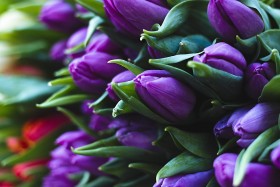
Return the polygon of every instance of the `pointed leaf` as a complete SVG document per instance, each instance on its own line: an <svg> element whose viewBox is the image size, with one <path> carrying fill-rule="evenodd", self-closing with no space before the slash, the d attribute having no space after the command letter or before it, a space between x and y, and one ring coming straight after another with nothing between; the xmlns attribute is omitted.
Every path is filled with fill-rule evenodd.
<svg viewBox="0 0 280 187"><path fill-rule="evenodd" d="M280 84L280 75L276 75L278 76L273 77L264 87L263 89L259 100L263 102L280 102L280 88L279 90Z"/></svg>
<svg viewBox="0 0 280 187"><path fill-rule="evenodd" d="M87 9L102 17L106 17L105 14L105 12L103 2L102 0L76 0L77 3L80 4Z"/></svg>
<svg viewBox="0 0 280 187"><path fill-rule="evenodd" d="M103 22L104 24L104 20L98 16L96 16L92 18L89 22L89 24L87 32L86 38L84 42L84 47L86 47L90 41L90 40L92 37L94 33L98 26L100 26Z"/></svg>
<svg viewBox="0 0 280 187"><path fill-rule="evenodd" d="M120 145L119 141L118 140L115 136L110 137L106 138L105 138L94 142L90 144L79 147L74 150L76 151L89 150L93 149L97 149L97 148L113 146Z"/></svg>
<svg viewBox="0 0 280 187"><path fill-rule="evenodd" d="M143 72L145 70L137 66L130 62L120 59L114 59L116 60L111 60L107 63L113 63L118 64L122 66L130 71L134 74L137 75Z"/></svg>
<svg viewBox="0 0 280 187"><path fill-rule="evenodd" d="M153 164L149 163L132 163L127 166L130 168L136 169L142 171L146 173L155 174L153 175L157 174L157 173L160 169L161 167L158 165Z"/></svg>

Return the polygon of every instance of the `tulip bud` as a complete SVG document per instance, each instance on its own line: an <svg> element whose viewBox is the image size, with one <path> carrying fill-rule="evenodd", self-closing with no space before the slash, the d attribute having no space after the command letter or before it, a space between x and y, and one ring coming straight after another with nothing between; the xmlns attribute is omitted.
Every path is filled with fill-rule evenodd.
<svg viewBox="0 0 280 187"><path fill-rule="evenodd" d="M110 127L108 127L112 120L110 117L103 116L96 114L92 115L92 116L89 124L90 128L97 132L100 131L102 131L107 129Z"/></svg>
<svg viewBox="0 0 280 187"><path fill-rule="evenodd" d="M66 54L64 52L66 48L67 41L65 40L61 40L57 42L52 46L52 47L50 51L50 56L53 60L62 62L63 61L65 60L66 56Z"/></svg>
<svg viewBox="0 0 280 187"><path fill-rule="evenodd" d="M280 172L278 171L273 167L268 165L257 163L249 163L247 166L245 176L240 186L241 187L250 187L255 186L264 187L268 186L271 187L275 187L279 186L279 182ZM217 180L217 181L221 187L232 187L233 185L233 179L235 166L237 158L237 154L227 153L222 155L215 159L213 166L214 164L215 176Z"/></svg>
<svg viewBox="0 0 280 187"><path fill-rule="evenodd" d="M210 22L217 32L226 40L234 42L236 35L240 36L241 38L246 39L254 36L260 33L264 30L264 25L263 21L259 15L252 9L243 4L237 0L210 0L208 7L208 18Z"/></svg>
<svg viewBox="0 0 280 187"><path fill-rule="evenodd" d="M87 28L82 28L80 29L71 35L67 42L66 47L68 49L74 48L74 47L83 43L86 37L87 33ZM82 51L75 52L68 55L73 59L78 58L85 54L85 53L82 49Z"/></svg>
<svg viewBox="0 0 280 187"><path fill-rule="evenodd" d="M40 21L45 24L48 28L58 31L69 33L70 31L70 33L74 31L81 26L81 22L75 17L75 12L71 5L67 3L62 0L50 0L44 5L39 16Z"/></svg>
<svg viewBox="0 0 280 187"><path fill-rule="evenodd" d="M23 180L29 180L33 177L30 175L30 171L34 170L38 170L40 168L46 167L47 162L48 164L48 159L41 159L43 160L38 160L26 162L18 164L13 167L13 171L16 176Z"/></svg>
<svg viewBox="0 0 280 187"><path fill-rule="evenodd" d="M262 63L264 64L258 63L251 63L247 68L245 75L245 88L248 95L253 99L257 100L261 94L264 87L269 81L271 79L276 75L275 69L275 65L271 63Z"/></svg>
<svg viewBox="0 0 280 187"><path fill-rule="evenodd" d="M270 158L271 156L271 160L275 167L278 167L276 168L280 169L280 145L279 145L275 148L274 149L271 153Z"/></svg>
<svg viewBox="0 0 280 187"><path fill-rule="evenodd" d="M7 147L8 147L11 152L15 153L19 153L24 151L29 147L28 142L27 142L23 139L16 137L8 137L6 140Z"/></svg>
<svg viewBox="0 0 280 187"><path fill-rule="evenodd" d="M93 114L93 110L94 109L90 108L90 104L93 103L93 100L84 100L81 106L81 110L83 114L88 115L92 115Z"/></svg>
<svg viewBox="0 0 280 187"><path fill-rule="evenodd" d="M75 83L81 90L94 94L100 94L105 91L106 86L109 81L116 75L124 70L125 69L116 64L110 64L106 62L110 61L110 60L119 58L119 56L117 56L111 55L107 53L95 52L91 52L71 62L69 66L69 70L73 78Z"/></svg>
<svg viewBox="0 0 280 187"><path fill-rule="evenodd" d="M232 74L238 76L242 76L247 64L245 59L241 52L227 44L223 42L220 42L205 48L204 50L204 54L195 56L193 60L195 61L204 63L212 67Z"/></svg>
<svg viewBox="0 0 280 187"><path fill-rule="evenodd" d="M113 120L109 127L117 129L116 136L118 139L123 145L136 147L144 149L152 150L156 150L154 146L152 146L152 142L157 139L158 135L158 129L155 122L149 119L142 116L136 115L132 115L128 116L123 116Z"/></svg>
<svg viewBox="0 0 280 187"><path fill-rule="evenodd" d="M257 136L269 128L275 125L277 125L280 111L280 106L275 104L269 103L260 103L256 105L251 109L235 124L233 124L233 128L234 134L240 137L240 139L236 143L242 147L246 147L250 145L255 139Z"/></svg>
<svg viewBox="0 0 280 187"><path fill-rule="evenodd" d="M155 184L154 183L153 187L194 187L206 187L213 175L213 170L209 170L207 171L200 172L189 174L183 174L170 177L161 179Z"/></svg>
<svg viewBox="0 0 280 187"><path fill-rule="evenodd" d="M63 126L69 122L69 118L61 114L54 114L49 116L48 116L32 120L28 121L23 127L23 135L24 139L28 141L29 143L33 143L38 141Z"/></svg>
<svg viewBox="0 0 280 187"><path fill-rule="evenodd" d="M144 102L150 108L164 118L171 122L180 123L184 122L188 116L192 111L195 105L196 97L193 91L186 85L174 78L171 74L166 71L162 70L148 70L138 75L134 80L136 90L139 96Z"/></svg>
<svg viewBox="0 0 280 187"><path fill-rule="evenodd" d="M113 101L118 102L120 100L116 94L115 93L111 85L112 82L113 83L119 83L129 81L135 78L135 76L132 72L128 71L123 71L125 72L122 72L118 74L112 79L111 83L110 82L107 86L106 92L107 91L109 96Z"/></svg>
<svg viewBox="0 0 280 187"><path fill-rule="evenodd" d="M115 26L119 30L130 35L135 37L139 37L144 28L148 30L156 23L161 24L163 21L168 11L165 4L162 0L133 0L135 1L127 0L104 0L105 10L108 17Z"/></svg>

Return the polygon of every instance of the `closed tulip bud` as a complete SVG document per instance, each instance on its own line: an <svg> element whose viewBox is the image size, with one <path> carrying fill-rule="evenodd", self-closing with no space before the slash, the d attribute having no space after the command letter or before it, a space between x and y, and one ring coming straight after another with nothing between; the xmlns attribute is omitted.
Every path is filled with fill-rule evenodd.
<svg viewBox="0 0 280 187"><path fill-rule="evenodd" d="M278 187L279 185L279 181L280 173L278 170L271 166L263 164L257 163L249 163L247 166L245 176L240 186L241 187L250 187L254 186L265 187ZM217 181L221 187L232 187L233 185L233 179L235 166L237 158L237 154L227 153L222 155L215 159L214 164L215 176L217 180Z"/></svg>
<svg viewBox="0 0 280 187"><path fill-rule="evenodd" d="M145 104L149 107L155 112L164 118L171 122L180 123L184 122L189 115L192 111L195 105L196 101L196 97L194 93L191 88L174 78L171 74L166 71L162 70L148 70L138 75L134 80L136 91Z"/></svg>
<svg viewBox="0 0 280 187"><path fill-rule="evenodd" d="M275 69L275 65L271 63L262 63L264 64L258 63L251 63L247 68L245 75L245 88L248 95L253 99L257 100L261 94L264 87L269 81L271 79L276 75Z"/></svg>
<svg viewBox="0 0 280 187"><path fill-rule="evenodd" d="M229 45L223 42L219 42L221 43L217 43L205 48L204 50L204 54L195 56L193 60L195 61L204 63L212 67L232 74L238 76L242 76L247 64L245 59L241 52Z"/></svg>
<svg viewBox="0 0 280 187"><path fill-rule="evenodd" d="M239 1L237 0L210 0L208 7L208 18L210 22L217 32L226 40L234 42L236 35L240 36L241 38L246 39L254 36L260 33L264 30L264 25L263 21L256 11L248 7Z"/></svg>
<svg viewBox="0 0 280 187"><path fill-rule="evenodd" d="M106 63L111 60L119 58L119 56L111 55L107 53L96 52L92 52L85 55L80 58L73 60L69 66L69 70L71 74L76 85L82 90L89 93L96 94L100 94L105 91L108 82L110 82L113 77L125 69L116 64L112 64Z"/></svg>
<svg viewBox="0 0 280 187"><path fill-rule="evenodd" d="M156 150L156 149L152 144L153 141L157 139L158 135L158 130L157 126L155 122L149 119L142 116L136 115L132 115L128 116L123 116L112 121L112 122L109 127L112 128L117 129L116 134L116 136L118 139L123 145L136 147L144 149L152 150Z"/></svg>
<svg viewBox="0 0 280 187"><path fill-rule="evenodd" d="M280 111L280 106L272 103L260 103L256 105L245 114L244 115L237 123L233 124L233 128L234 134L240 137L240 139L236 143L242 147L247 147L254 141L257 136L269 128L275 125L277 125Z"/></svg>
<svg viewBox="0 0 280 187"><path fill-rule="evenodd" d="M149 30L155 23L161 24L163 21L168 11L165 4L162 0L133 0L135 1L127 0L104 0L105 10L108 17L115 26L119 30L130 35L138 38L143 31L143 29Z"/></svg>
<svg viewBox="0 0 280 187"><path fill-rule="evenodd" d="M45 24L48 28L58 31L69 33L73 32L74 31L81 26L81 22L75 17L75 12L71 5L67 3L62 0L49 0L43 7L39 16L40 21Z"/></svg>
<svg viewBox="0 0 280 187"><path fill-rule="evenodd" d="M87 33L87 28L82 28L80 29L71 35L67 42L66 47L67 49L71 49L83 43L86 37ZM81 56L85 54L85 51L83 50L80 51L71 53L72 54L68 54L72 59L81 57Z"/></svg>
<svg viewBox="0 0 280 187"><path fill-rule="evenodd" d="M109 127L110 122L111 124L112 119L109 117L103 116L96 114L94 114L93 116L92 114L89 125L91 129L94 129L92 130L99 132L97 131L102 131L108 129Z"/></svg>
<svg viewBox="0 0 280 187"><path fill-rule="evenodd" d="M275 167L278 167L276 168L280 169L280 145L279 145L275 148L274 149L271 153L270 158L271 156L271 160Z"/></svg>
<svg viewBox="0 0 280 187"><path fill-rule="evenodd" d="M67 41L65 40L61 40L59 41L53 45L50 51L50 56L53 60L63 62L65 59L66 58L66 54L64 52L66 48Z"/></svg>
<svg viewBox="0 0 280 187"><path fill-rule="evenodd" d="M170 177L161 179L155 184L154 183L153 187L206 187L213 175L213 170L209 170L207 171L200 172L189 174L183 174Z"/></svg>
<svg viewBox="0 0 280 187"><path fill-rule="evenodd" d="M16 176L23 180L28 180L32 179L32 176L30 174L32 170L38 170L40 168L44 168L48 162L50 160L46 159L40 159L42 160L38 160L26 162L18 164L13 167L13 171Z"/></svg>
<svg viewBox="0 0 280 187"><path fill-rule="evenodd" d="M118 74L112 79L111 83L110 82L107 86L106 92L107 91L109 96L113 101L118 102L120 100L116 94L115 93L111 85L112 82L113 83L119 83L129 81L135 78L135 76L132 72L128 71L123 71L125 72L122 72Z"/></svg>
<svg viewBox="0 0 280 187"><path fill-rule="evenodd" d="M31 144L36 142L48 135L52 133L60 128L70 122L69 118L61 114L55 114L47 116L28 121L23 127L23 138L29 142Z"/></svg>
<svg viewBox="0 0 280 187"><path fill-rule="evenodd" d="M10 151L14 153L19 153L24 151L29 147L28 142L27 143L24 139L17 137L8 137L6 140L6 144Z"/></svg>

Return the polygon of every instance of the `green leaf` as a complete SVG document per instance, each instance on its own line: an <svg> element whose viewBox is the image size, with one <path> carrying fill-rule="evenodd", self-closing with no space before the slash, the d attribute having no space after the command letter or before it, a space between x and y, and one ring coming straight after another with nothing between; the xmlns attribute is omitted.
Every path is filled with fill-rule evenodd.
<svg viewBox="0 0 280 187"><path fill-rule="evenodd" d="M160 169L161 167L158 165L153 164L149 163L131 163L127 166L130 168L136 169L142 171L146 173L149 173L154 175L157 174L157 173Z"/></svg>
<svg viewBox="0 0 280 187"><path fill-rule="evenodd" d="M101 25L103 22L104 24L104 20L101 18L97 16L93 17L89 22L89 24L87 32L86 38L84 42L84 47L86 47L90 41L90 40L92 37L97 27Z"/></svg>
<svg viewBox="0 0 280 187"><path fill-rule="evenodd" d="M236 42L235 47L244 54L244 56L250 61L247 63L256 61L259 56L261 48L260 43L256 36L246 39L242 39L238 36L236 36Z"/></svg>
<svg viewBox="0 0 280 187"><path fill-rule="evenodd" d="M163 158L157 153L146 150L128 146L109 146L107 147L103 147L90 150L73 150L73 152L77 154L89 156L106 157L115 157L119 158L128 159L136 161L153 162L160 162L165 158Z"/></svg>
<svg viewBox="0 0 280 187"><path fill-rule="evenodd" d="M185 37L181 40L179 49L178 54L188 54L197 53L203 51L204 49L205 48L211 45L211 43L205 36L201 35L194 34L196 35L190 35L186 37Z"/></svg>
<svg viewBox="0 0 280 187"><path fill-rule="evenodd" d="M235 145L236 145L236 141L240 138L239 137L235 137L231 139L227 142L221 147L219 149L217 155L220 155L224 153L229 150L229 149Z"/></svg>
<svg viewBox="0 0 280 187"><path fill-rule="evenodd" d="M96 14L104 18L106 17L105 14L105 12L103 2L102 0L76 0L76 2L84 7L90 11L94 12Z"/></svg>
<svg viewBox="0 0 280 187"><path fill-rule="evenodd" d="M114 136L106 138L105 138L94 142L90 144L79 147L74 150L77 151L88 150L95 149L103 147L116 146L121 144L119 143L118 139Z"/></svg>
<svg viewBox="0 0 280 187"><path fill-rule="evenodd" d="M66 85L75 85L73 80L72 76L68 76L66 77L60 78L53 80L48 83L49 86Z"/></svg>
<svg viewBox="0 0 280 187"><path fill-rule="evenodd" d="M233 173L235 173L233 181L233 185L235 186L239 186L244 178L246 172L247 166L251 161L259 156L265 149L268 146L278 139L280 138L280 133L277 125L275 126L270 128L258 136L250 146L246 149L244 153L240 158L240 162L238 166L236 171Z"/></svg>
<svg viewBox="0 0 280 187"><path fill-rule="evenodd" d="M174 6L184 1L187 1L185 0L167 0L168 4L172 6Z"/></svg>
<svg viewBox="0 0 280 187"><path fill-rule="evenodd" d="M39 104L37 104L37 107L42 108L49 108L61 106L66 105L72 104L86 100L92 98L88 95L82 94L76 94L78 95L73 95L61 97L54 99L50 101L47 101L43 103Z"/></svg>
<svg viewBox="0 0 280 187"><path fill-rule="evenodd" d="M102 176L95 179L95 180L83 186L84 187L112 187L115 183L116 182L115 179L111 178L113 177Z"/></svg>
<svg viewBox="0 0 280 187"><path fill-rule="evenodd" d="M57 99L61 97L68 96L66 95L71 95L70 93L74 91L76 88L77 90L76 86L68 85L64 87L59 90L50 96L46 101L46 102L51 101L55 99Z"/></svg>
<svg viewBox="0 0 280 187"><path fill-rule="evenodd" d="M262 102L280 102L280 88L279 90L280 84L280 75L277 75L271 79L264 87L262 91L261 95L259 99Z"/></svg>
<svg viewBox="0 0 280 187"><path fill-rule="evenodd" d="M270 159L270 152L275 148L280 145L280 139L278 140L277 140L273 143L267 147L265 149L259 157L258 160L260 162L268 162L272 161Z"/></svg>
<svg viewBox="0 0 280 187"><path fill-rule="evenodd" d="M77 187L84 187L89 180L90 178L90 173L88 172L84 172L82 179L80 181L76 186Z"/></svg>
<svg viewBox="0 0 280 187"><path fill-rule="evenodd" d="M104 92L99 98L90 105L90 108L92 108L94 112L94 113L102 115L107 115L105 114L111 115L112 113L113 107L113 103L111 99L106 96L108 96L108 92Z"/></svg>
<svg viewBox="0 0 280 187"><path fill-rule="evenodd" d="M84 50L84 45L82 41L81 43L80 43L73 47L69 49L65 50L64 54L65 53L66 54L71 54L79 52L83 50Z"/></svg>
<svg viewBox="0 0 280 187"><path fill-rule="evenodd" d="M130 62L120 59L113 59L115 60L111 60L107 63L113 63L118 64L122 66L132 72L133 74L137 75L143 72L145 70L137 66Z"/></svg>
<svg viewBox="0 0 280 187"><path fill-rule="evenodd" d="M209 182L206 187L219 187L219 185L215 177L215 175Z"/></svg>
<svg viewBox="0 0 280 187"><path fill-rule="evenodd" d="M244 79L240 76L236 76L231 74L211 67L203 63L193 61L189 61L188 66L192 68L194 76L200 81L208 86L213 89L218 96L222 99L226 101L234 101L234 100L242 98L243 80Z"/></svg>
<svg viewBox="0 0 280 187"><path fill-rule="evenodd" d="M280 30L278 29L270 29L272 30L268 30L258 35L257 36L258 40L259 40L264 48L269 52L270 52L274 49L278 49L276 50L280 51L280 45L278 41L280 40Z"/></svg>
<svg viewBox="0 0 280 187"><path fill-rule="evenodd" d="M130 179L124 182L119 183L114 186L115 187L141 187L152 186L154 183L154 179L149 175L143 175L145 176L141 176L135 179Z"/></svg>
<svg viewBox="0 0 280 187"><path fill-rule="evenodd" d="M214 136L210 133L196 133L184 131L178 129L174 127L168 127L164 130L168 132L169 132L172 137L185 148L185 149L193 154L203 158L213 158L216 156L217 150L217 144Z"/></svg>
<svg viewBox="0 0 280 187"><path fill-rule="evenodd" d="M280 27L280 10L276 8L272 8L272 7L261 2L260 3L261 7L273 18L276 23L278 27L279 29Z"/></svg>
<svg viewBox="0 0 280 187"><path fill-rule="evenodd" d="M68 67L64 67L66 68L63 68L55 72L55 75L56 77L65 76L71 75L69 71Z"/></svg>
<svg viewBox="0 0 280 187"><path fill-rule="evenodd" d="M61 112L70 118L70 119L77 127L85 132L90 135L96 138L100 137L98 135L98 134L91 129L89 128L88 124L84 123L84 121L80 118L70 111L64 108L60 107L59 108L58 106L57 111Z"/></svg>
<svg viewBox="0 0 280 187"><path fill-rule="evenodd" d="M115 117L119 116L120 115L131 113L133 112L133 110L130 106L129 108L129 105L122 100L120 100L113 109L112 116Z"/></svg>
<svg viewBox="0 0 280 187"><path fill-rule="evenodd" d="M186 151L171 160L164 166L160 170L157 174L156 179L157 177L157 181L161 178L165 178L180 174L194 173L208 170L212 168L213 160L211 159L202 158L194 155Z"/></svg>
<svg viewBox="0 0 280 187"><path fill-rule="evenodd" d="M275 63L276 69L276 74L280 74L280 58L279 51L276 49L272 49L270 54L269 55L262 58L260 60L264 61L268 61L272 62L271 61Z"/></svg>

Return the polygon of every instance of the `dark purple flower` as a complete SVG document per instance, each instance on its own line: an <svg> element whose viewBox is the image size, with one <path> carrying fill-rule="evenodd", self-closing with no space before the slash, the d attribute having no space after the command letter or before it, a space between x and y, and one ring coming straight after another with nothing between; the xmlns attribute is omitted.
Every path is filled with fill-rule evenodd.
<svg viewBox="0 0 280 187"><path fill-rule="evenodd" d="M111 83L110 82L108 85L106 91L107 91L109 96L113 101L118 102L120 100L116 94L115 93L111 85L112 82L113 83L119 83L129 81L135 78L135 76L132 72L128 71L123 71L125 72L122 72L117 75L112 79Z"/></svg>
<svg viewBox="0 0 280 187"><path fill-rule="evenodd" d="M52 174L45 177L43 183L43 187L51 187L49 186L58 187L75 187L77 184L78 183L69 179L69 176L67 176L67 172L70 176L71 173L67 169L66 167L64 173L66 173L66 175L56 176L58 175L52 175Z"/></svg>
<svg viewBox="0 0 280 187"><path fill-rule="evenodd" d="M248 7L237 0L210 0L208 7L208 12L207 10L209 20L212 25L219 34L226 40L231 41L235 41L236 34L237 35L244 39L252 37L260 33L264 30L264 25L263 21L256 11Z"/></svg>
<svg viewBox="0 0 280 187"><path fill-rule="evenodd" d="M279 186L279 182L280 172L272 166L258 163L250 163L247 167L245 176L240 186L241 187L250 187L254 186L263 187L277 187ZM221 155L215 159L214 163L215 175L218 182L221 187L232 187L233 185L233 180L235 165L237 158L237 154L228 153Z"/></svg>
<svg viewBox="0 0 280 187"><path fill-rule="evenodd" d="M67 49L71 49L81 44L83 44L84 41L86 37L87 33L87 28L82 28L80 29L71 35L67 42ZM69 54L69 55L72 59L80 57L85 54L85 51L83 50L76 52Z"/></svg>
<svg viewBox="0 0 280 187"><path fill-rule="evenodd" d="M213 175L213 170L208 170L210 171L206 171L189 174L183 174L170 177L161 179L155 184L154 183L153 187L206 187Z"/></svg>
<svg viewBox="0 0 280 187"><path fill-rule="evenodd" d="M98 132L99 131L105 130L109 128L108 127L112 120L110 117L102 116L97 114L93 114L95 115L92 115L89 125L93 130Z"/></svg>
<svg viewBox="0 0 280 187"><path fill-rule="evenodd" d="M69 131L71 132L66 132L62 134L62 135L57 138L55 143L58 145L63 146L70 150L71 147L76 148L82 146L86 144L91 143L95 140L83 131Z"/></svg>
<svg viewBox="0 0 280 187"><path fill-rule="evenodd" d="M81 89L86 92L96 94L100 94L105 91L108 82L110 82L113 77L124 70L121 66L114 64L110 64L106 62L110 61L110 60L119 58L119 56L111 55L107 53L96 52L92 52L85 55L80 58L75 59L69 66L69 70L73 78L76 85Z"/></svg>
<svg viewBox="0 0 280 187"><path fill-rule="evenodd" d="M196 97L194 93L191 88L174 78L171 74L166 71L162 70L148 70L138 75L134 80L136 90L139 96L144 102L150 108L161 116L169 121L177 123L181 123L185 121L188 116L192 111L196 102Z"/></svg>
<svg viewBox="0 0 280 187"><path fill-rule="evenodd" d="M269 128L277 124L280 111L280 106L276 104L270 103L260 103L256 105L240 118L237 123L233 124L233 128L234 134L240 137L240 139L236 142L242 147L246 147L250 145L255 139L257 136Z"/></svg>
<svg viewBox="0 0 280 187"><path fill-rule="evenodd" d="M70 4L67 3L62 0L49 0L43 7L39 16L40 21L45 24L48 28L59 31L69 33L73 32L81 26L81 22L75 17L75 13L73 8L72 8Z"/></svg>
<svg viewBox="0 0 280 187"><path fill-rule="evenodd" d="M276 72L275 71L275 65L271 63L268 63L266 62L262 64L257 62L255 63L253 63L248 66L245 75L245 88L248 95L252 98L256 100L259 98L264 87L269 81L271 79L275 76Z"/></svg>
<svg viewBox="0 0 280 187"><path fill-rule="evenodd" d="M238 76L242 76L247 64L245 59L241 52L226 43L222 42L218 43L217 43L205 48L204 50L204 54L195 56L193 60L195 61L204 63L212 67L232 74Z"/></svg>
<svg viewBox="0 0 280 187"><path fill-rule="evenodd" d="M50 56L53 60L63 62L65 60L66 56L65 52L67 40L61 40L57 42L56 42L52 47L50 51Z"/></svg>
<svg viewBox="0 0 280 187"><path fill-rule="evenodd" d="M117 129L116 134L116 136L118 139L123 145L136 147L144 149L152 150L156 150L156 149L152 144L153 141L157 139L158 135L158 128L156 122L142 116L136 115L131 115L127 116L122 116L112 121L112 123L108 127Z"/></svg>
<svg viewBox="0 0 280 187"><path fill-rule="evenodd" d="M135 1L127 0L104 0L105 10L108 17L115 26L121 31L135 37L139 37L143 30L144 29L150 30L153 25L157 23L161 24L165 17L168 12L168 10L165 4L162 0L133 0Z"/></svg>
<svg viewBox="0 0 280 187"><path fill-rule="evenodd" d="M271 153L270 158L271 156L271 160L275 167L278 167L276 168L280 169L280 145L279 145L275 148L274 149Z"/></svg>
<svg viewBox="0 0 280 187"><path fill-rule="evenodd" d="M87 100L83 101L83 102L81 106L81 109L82 113L88 115L92 115L93 114L93 110L94 109L90 108L90 104L94 103L93 102L93 100Z"/></svg>

